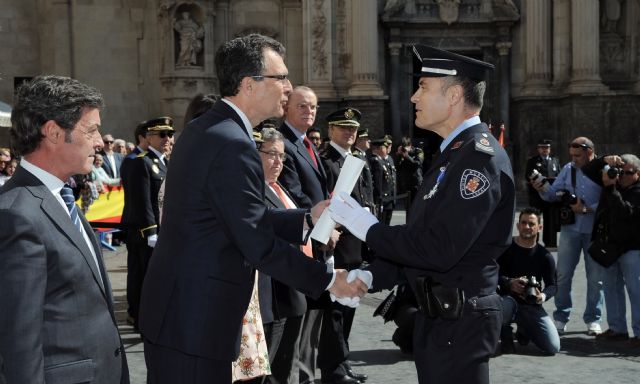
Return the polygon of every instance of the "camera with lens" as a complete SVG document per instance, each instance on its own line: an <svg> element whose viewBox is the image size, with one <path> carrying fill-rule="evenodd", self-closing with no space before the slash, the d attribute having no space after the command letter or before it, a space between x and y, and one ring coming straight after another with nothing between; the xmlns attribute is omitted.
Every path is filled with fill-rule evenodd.
<svg viewBox="0 0 640 384"><path fill-rule="evenodd" d="M542 192L546 192L550 187L550 184L548 179L540 173L537 169L533 169L533 170L529 176L529 180L533 183L541 182L542 184Z"/></svg>
<svg viewBox="0 0 640 384"><path fill-rule="evenodd" d="M570 205L577 203L578 199L574 194L567 190L562 190L556 191L556 196L559 197L561 204L559 211L560 217L560 225L570 225L575 223L575 214Z"/></svg>
<svg viewBox="0 0 640 384"><path fill-rule="evenodd" d="M537 304L537 291L542 289L541 283L537 280L535 276L525 277L525 288L524 299L526 303L531 304Z"/></svg>
<svg viewBox="0 0 640 384"><path fill-rule="evenodd" d="M609 178L611 179L615 179L623 173L623 169L620 167L614 167L607 165L605 165L604 170Z"/></svg>

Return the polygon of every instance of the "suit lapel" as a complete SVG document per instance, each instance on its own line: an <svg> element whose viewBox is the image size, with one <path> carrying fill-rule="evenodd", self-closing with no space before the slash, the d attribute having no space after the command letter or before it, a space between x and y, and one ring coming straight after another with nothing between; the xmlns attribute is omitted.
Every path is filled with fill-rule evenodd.
<svg viewBox="0 0 640 384"><path fill-rule="evenodd" d="M317 151L312 146L311 148L315 155L319 166L316 167L303 142L294 133L292 128L285 123L283 123L282 126L281 131L286 138L295 146L299 156L305 160L309 164L310 168L314 170L315 173L319 175L321 179L326 179L326 176L324 172L324 168L322 166L320 157Z"/></svg>
<svg viewBox="0 0 640 384"><path fill-rule="evenodd" d="M276 208L280 208L284 209L286 208L284 204L279 197L275 194L270 187L266 186L265 189L265 197L271 205L275 207Z"/></svg>

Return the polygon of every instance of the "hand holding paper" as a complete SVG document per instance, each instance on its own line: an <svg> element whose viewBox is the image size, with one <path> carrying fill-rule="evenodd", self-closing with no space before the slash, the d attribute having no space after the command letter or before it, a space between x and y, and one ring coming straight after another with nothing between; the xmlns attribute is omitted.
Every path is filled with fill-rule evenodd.
<svg viewBox="0 0 640 384"><path fill-rule="evenodd" d="M371 226L379 222L377 218L367 210L359 205L349 194L343 192L334 196L331 201L329 208L330 213L333 220L347 228L351 233L362 241L366 241L366 235Z"/></svg>

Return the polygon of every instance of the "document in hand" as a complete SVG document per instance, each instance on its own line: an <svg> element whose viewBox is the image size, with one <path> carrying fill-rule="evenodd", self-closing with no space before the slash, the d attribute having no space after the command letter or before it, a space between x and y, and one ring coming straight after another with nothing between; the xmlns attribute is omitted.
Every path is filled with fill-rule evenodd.
<svg viewBox="0 0 640 384"><path fill-rule="evenodd" d="M347 156L342 167L332 194L334 195L344 191L350 195L365 165L364 161L354 156ZM329 210L325 209L320 218L314 227L311 234L311 238L320 242L323 244L327 244L330 238L330 236L337 223L331 219Z"/></svg>

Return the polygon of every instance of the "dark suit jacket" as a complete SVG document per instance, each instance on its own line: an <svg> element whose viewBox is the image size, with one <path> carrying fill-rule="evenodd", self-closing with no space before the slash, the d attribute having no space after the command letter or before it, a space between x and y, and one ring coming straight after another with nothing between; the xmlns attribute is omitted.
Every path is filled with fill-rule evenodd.
<svg viewBox="0 0 640 384"><path fill-rule="evenodd" d="M319 202L328 198L326 174L324 169L321 163L321 159L316 149L314 149L318 163L318 169L313 165L313 161L310 156L306 148L289 126L285 123L279 128L285 139L285 152L287 155L283 165L283 169L279 177L278 181L283 185L293 198L295 203L302 208L310 208Z"/></svg>
<svg viewBox="0 0 640 384"><path fill-rule="evenodd" d="M535 169L543 176L547 178L551 185L562 169L557 157L551 157L547 160L543 159L539 154L528 159L525 168L525 176L527 183L527 187L529 198L529 205L539 209L543 209L547 206L551 205L551 203L545 202L540 196L538 192L528 181L530 176L534 169Z"/></svg>
<svg viewBox="0 0 640 384"><path fill-rule="evenodd" d="M197 356L232 362L238 355L242 319L248 307L254 281L254 268L313 297L318 297L332 280L324 265L307 257L288 243L301 243L304 210L268 210L264 203L265 185L261 162L257 151L240 118L231 107L221 100L203 115L189 123L174 147L167 176L163 213L162 232L149 264L142 291L140 314L140 328L145 337L153 343Z"/></svg>
<svg viewBox="0 0 640 384"><path fill-rule="evenodd" d="M133 152L127 155L123 160L120 167L120 171L121 185L123 186L124 194L124 205L122 214L121 219L121 224L125 226L129 224L129 216L130 208L133 204L130 200L131 197L128 191L128 184L131 165L139 154L142 152L137 145Z"/></svg>
<svg viewBox="0 0 640 384"><path fill-rule="evenodd" d="M296 290L263 273L259 273L259 296L261 315L263 323L267 323L287 317L302 316L306 310L306 299L304 295ZM286 209L283 202L280 199L270 188L265 187L265 202L268 208ZM283 192L287 193L283 187Z"/></svg>
<svg viewBox="0 0 640 384"><path fill-rule="evenodd" d="M122 162L124 158L121 153L114 152L113 155L117 172L114 176L113 169L109 160L106 153L100 152L103 157L103 162L102 167L106 172L108 176L113 177L120 177L120 170Z"/></svg>
<svg viewBox="0 0 640 384"><path fill-rule="evenodd" d="M156 233L159 226L159 208L158 193L166 175L167 168L153 151L149 150L143 154L138 155L132 162L128 170L126 190L128 189L126 197L128 198L127 217L126 221L130 227L142 232L145 238Z"/></svg>
<svg viewBox="0 0 640 384"><path fill-rule="evenodd" d="M339 241L338 241L334 250L335 268L346 268L350 269L362 263L362 242L357 238L345 229L342 229ZM327 186L332 193L345 160L345 159L333 146L328 145L326 151L322 153L323 162L327 176ZM353 189L351 196L361 205L367 205L366 200L367 193L363 187L365 183L361 174Z"/></svg>
<svg viewBox="0 0 640 384"><path fill-rule="evenodd" d="M106 275L103 279L82 235L74 225L65 209L36 177L19 166L14 175L0 190L0 322L0 354L4 359L4 373L8 383L67 383L74 382L109 383L128 382L128 373L113 311L111 286ZM104 267L99 244L85 218L79 211L82 224L90 239L99 262Z"/></svg>

